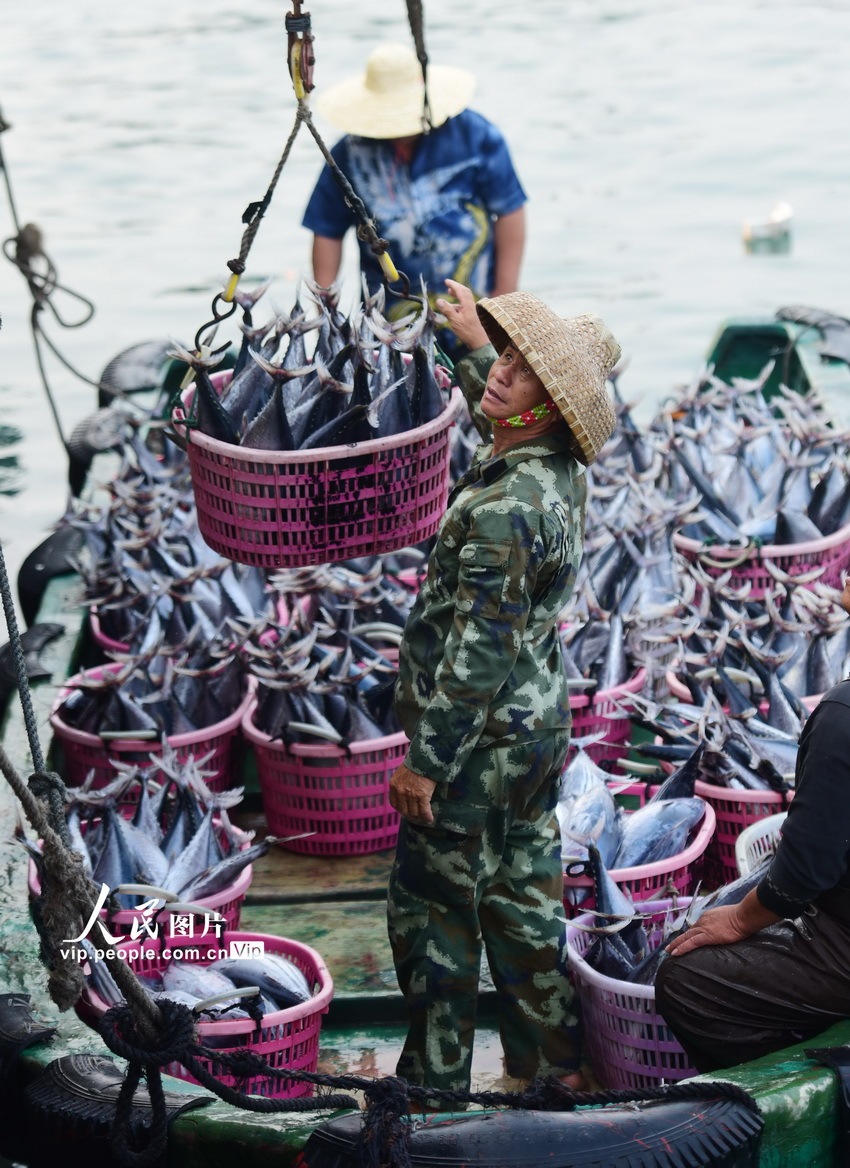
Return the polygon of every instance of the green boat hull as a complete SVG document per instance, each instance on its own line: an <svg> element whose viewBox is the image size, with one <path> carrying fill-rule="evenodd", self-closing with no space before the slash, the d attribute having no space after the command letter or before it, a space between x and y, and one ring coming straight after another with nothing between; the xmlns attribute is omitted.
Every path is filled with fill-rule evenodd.
<svg viewBox="0 0 850 1168"><path fill-rule="evenodd" d="M768 397L775 396L782 385L804 394L814 390L847 409L850 398L850 366L843 360L824 357L822 353L822 336L818 329L797 323L762 317L734 317L721 324L707 352L706 363L720 380L732 384L735 378L754 380L770 362L775 362L765 384L765 392Z"/></svg>

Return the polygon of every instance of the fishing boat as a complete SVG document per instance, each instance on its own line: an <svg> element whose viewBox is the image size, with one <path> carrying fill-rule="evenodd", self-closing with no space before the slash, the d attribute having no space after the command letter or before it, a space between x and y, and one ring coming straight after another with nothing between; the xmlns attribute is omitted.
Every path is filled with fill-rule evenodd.
<svg viewBox="0 0 850 1168"><path fill-rule="evenodd" d="M731 384L737 379L751 380L771 365L764 388L768 396L775 395L783 385L804 394L814 390L835 401L847 401L850 390L850 321L834 313L806 306L780 307L773 316L733 316L721 323L707 350L706 364L718 378Z"/></svg>
<svg viewBox="0 0 850 1168"><path fill-rule="evenodd" d="M316 949L327 964L335 989L321 1029L318 1070L333 1076L355 1075L365 1079L391 1076L405 1030L405 1005L396 984L385 928L385 888L393 852L388 850L353 856L316 856L275 849L255 865L253 881L242 911L242 928L253 934L291 937ZM21 1104L49 1066L64 1055L88 1056L87 1073L108 1053L98 1035L71 1012L59 1013L50 999L27 904L26 855L14 840L15 806L9 786L0 787L0 847L3 861L0 880L0 995L27 996L35 1022L26 1022L24 1038L0 1046L0 1067L6 1075L0 1101L0 1153L25 1162L33 1147L32 1111ZM818 1038L715 1076L701 1076L689 1081L711 1093L713 1082L730 1083L749 1094L761 1110L763 1130L749 1135L738 1151L726 1148L693 1163L787 1165L844 1163L844 1092L833 1071L806 1056L807 1047L835 1048L850 1043L849 1021L833 1027ZM268 1168L268 1164L325 1165L350 1163L362 1119L355 1111L258 1115L241 1111L217 1100L180 1111L181 1099L189 1100L199 1089L178 1079L166 1079L175 1116L169 1127L169 1162L189 1165L225 1162L237 1155L246 1168ZM515 1164L537 1162L544 1149L550 1163L579 1164L572 1151L559 1162L558 1149L572 1149L579 1135L592 1148L600 1133L578 1125L582 1115L548 1114L538 1123L522 1113L489 1110L417 1118L414 1152L439 1163ZM40 650L43 675L31 688L43 751L50 751L49 717L57 689L91 656L90 630L79 606L80 579L68 570L53 576L41 594L35 620L59 625L63 631ZM492 989L483 984L473 1086L480 1091L504 1087ZM68 1164L83 1163L90 1149L80 1117L57 1108L55 1127L39 1113L39 1147ZM31 757L23 713L13 698L4 717L2 744L20 773L30 773ZM669 1126L683 1143L683 1117L672 1104L652 1109L647 1129L622 1128L625 1142L658 1136L663 1144ZM244 749L239 778L253 795L240 822L247 829L265 827L251 754ZM674 1163L661 1148L645 1164ZM634 1163L611 1152L607 1163ZM611 1133L610 1112L602 1125Z"/></svg>

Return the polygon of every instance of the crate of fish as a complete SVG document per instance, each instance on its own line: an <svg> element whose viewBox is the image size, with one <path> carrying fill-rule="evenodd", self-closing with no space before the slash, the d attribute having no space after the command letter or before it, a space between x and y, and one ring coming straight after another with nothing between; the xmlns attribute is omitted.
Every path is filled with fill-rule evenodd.
<svg viewBox="0 0 850 1168"><path fill-rule="evenodd" d="M223 415L231 398L231 374L207 375L197 368L198 388L190 388L173 416L175 429L187 442L192 485L201 533L210 547L235 562L268 568L322 564L392 551L417 544L435 534L443 515L449 487L451 429L464 400L457 387L447 399L433 366L426 362L410 362L420 371L419 408L429 401L428 420L400 431L387 422L388 433L370 422L371 410L367 403L350 405L359 424L328 434L316 444L272 449L247 445L245 433L203 422L208 412ZM408 394L405 384L383 388L382 393Z"/></svg>
<svg viewBox="0 0 850 1168"><path fill-rule="evenodd" d="M569 699L572 716L572 738L582 738L604 733L604 739L586 744L585 751L596 761L618 761L628 753L631 725L629 718L623 716L621 701L626 695L641 692L646 679L646 671L641 667L626 681L620 685L604 691L571 694Z"/></svg>
<svg viewBox="0 0 850 1168"><path fill-rule="evenodd" d="M114 936L144 935L150 925L167 918L170 903L190 903L205 912L223 918L228 928L239 927L243 902L253 877L253 863L273 847L273 837L252 844L252 836L230 823L228 812L242 800L241 790L212 793L195 767L178 764L176 758L164 762L175 784L175 797L171 799L169 783L159 787L150 779L151 771L126 771L105 788L69 793L66 816L70 845L80 854L87 875L101 892L100 916ZM31 898L39 898L42 888L40 845L23 840L29 854L28 886ZM120 813L132 807L132 820Z"/></svg>
<svg viewBox="0 0 850 1168"><path fill-rule="evenodd" d="M333 995L333 981L324 961L317 951L298 941L273 935L228 930L199 937L160 935L140 942L128 939L115 945L116 953L128 963L155 1000L162 995L190 1006L197 1017L196 1041L210 1051L197 1061L224 1084L253 1095L293 1098L312 1095L312 1084L262 1072L238 1078L215 1056L245 1049L261 1058L274 1071L316 1071L322 1021ZM106 1010L124 1000L104 963L97 959L97 951L88 941L79 956L85 961L86 985L75 1009L84 1022L96 1029ZM167 1073L190 1082L198 1082L187 1069L175 1061L162 1069ZM259 994L242 995L244 987L259 987Z"/></svg>
<svg viewBox="0 0 850 1168"><path fill-rule="evenodd" d="M588 1051L595 1075L606 1088L627 1090L655 1087L694 1076L698 1073L656 1008L654 984L639 984L604 975L596 970L586 959L597 936L590 930L597 926L597 917L588 911L567 924L567 956L581 1006ZM665 924L672 914L691 905L689 897L635 904L635 912L646 918L643 924L647 947L654 952L665 942Z"/></svg>
<svg viewBox="0 0 850 1168"><path fill-rule="evenodd" d="M93 772L92 787L107 786L116 777L116 764L145 766L164 749L163 742L182 760L190 757L203 760L209 788L218 792L230 786L234 770L234 752L242 718L250 700L250 687L246 686L240 668L233 668L233 676L217 676L222 685L217 720L179 732L169 732L171 702L181 716L186 712L180 708L178 691L163 692L164 711L158 721L152 712L157 683L134 674L132 664L111 663L77 673L58 691L49 716L55 742L61 750L63 778L68 786L81 786ZM203 719L211 687L198 684L199 678L192 678L199 693L198 719ZM139 714L144 720L145 728L140 730Z"/></svg>
<svg viewBox="0 0 850 1168"><path fill-rule="evenodd" d="M243 733L254 749L264 808L270 831L282 837L312 833L306 838L293 840L281 846L304 854L331 856L364 854L389 849L395 845L401 819L389 802L389 780L406 755L408 740L402 731L371 739L349 741L345 747L330 742L302 743L274 739L255 725L256 703L252 703L243 717Z"/></svg>
<svg viewBox="0 0 850 1168"><path fill-rule="evenodd" d="M705 855L704 879L708 887L716 887L736 878L739 873L736 855L736 844L742 832L750 826L786 810L794 791L782 792L768 789L750 790L724 787L697 780L695 791L713 808L716 818L716 830Z"/></svg>
<svg viewBox="0 0 850 1168"><path fill-rule="evenodd" d="M713 806L701 798L651 801L637 811L622 814L620 820L626 830L619 829L620 839L608 849L609 876L634 903L674 892L689 895L702 879L705 853L714 834L716 820ZM587 861L582 858L573 861L565 854L564 903L568 919L595 907L596 901L593 876L589 874ZM659 859L642 859L661 854ZM597 843L604 844L608 842L600 838Z"/></svg>
<svg viewBox="0 0 850 1168"><path fill-rule="evenodd" d="M776 578L771 572L768 563L792 578L806 576L815 568L821 569L816 582L841 590L844 574L850 566L850 523L827 535L795 544L765 544L749 543L743 547L718 544L707 546L680 533L674 535L675 548L690 562L697 563L708 576L715 578L728 574L728 588L735 589L750 585L749 600L759 600L776 587Z"/></svg>

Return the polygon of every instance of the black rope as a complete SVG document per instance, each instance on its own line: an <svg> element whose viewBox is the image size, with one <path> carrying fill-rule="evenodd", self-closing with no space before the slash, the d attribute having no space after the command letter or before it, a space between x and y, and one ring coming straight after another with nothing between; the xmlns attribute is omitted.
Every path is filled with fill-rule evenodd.
<svg viewBox="0 0 850 1168"><path fill-rule="evenodd" d="M0 589L18 689L22 708L30 752L36 773L45 772L45 762L38 733L38 729L29 689L26 663L15 612L11 588L2 543L0 541Z"/></svg>
<svg viewBox="0 0 850 1168"><path fill-rule="evenodd" d="M34 773L29 780L29 786L33 794L47 803L50 824L66 846L71 847L64 807L66 790L65 785L59 775L46 769L28 679L27 670L2 543L0 543L0 590L19 696L21 704L30 752L34 766Z"/></svg>
<svg viewBox="0 0 850 1168"><path fill-rule="evenodd" d="M423 84L423 132L427 133L433 129L433 121L427 85L427 76L428 58L424 38L424 23L423 8L421 0L406 0L409 23L414 41L417 57L422 68Z"/></svg>
<svg viewBox="0 0 850 1168"><path fill-rule="evenodd" d="M94 303L83 295L60 283L56 267L44 250L42 234L37 225L30 223L22 226L19 220L8 169L0 145L0 171L2 171L15 234L2 243L4 255L24 276L33 301L30 322L38 369L60 440L67 452L68 447L44 362L40 343L45 344L68 371L87 384L99 389L100 383L85 376L64 357L44 331L39 317L45 309L49 310L58 325L64 328L78 328L89 322L95 313ZM84 311L78 320L65 320L53 300L53 293L60 291L83 305ZM0 135L10 127L0 113Z"/></svg>
<svg viewBox="0 0 850 1168"><path fill-rule="evenodd" d="M348 205L360 223L357 229L358 238L367 243L374 255L379 256L388 250L389 243L378 235L375 222L370 216L362 200L356 193L324 142L314 124L309 110L305 106L303 119L319 148L328 166Z"/></svg>
<svg viewBox="0 0 850 1168"><path fill-rule="evenodd" d="M270 204L279 180L303 121L309 117L309 110L303 100L298 102L294 124L279 161L266 192L261 200L249 204L242 216L242 220L247 226L243 234L238 257L229 261L227 266L233 273L240 275L244 272L246 260L259 228L260 223Z"/></svg>

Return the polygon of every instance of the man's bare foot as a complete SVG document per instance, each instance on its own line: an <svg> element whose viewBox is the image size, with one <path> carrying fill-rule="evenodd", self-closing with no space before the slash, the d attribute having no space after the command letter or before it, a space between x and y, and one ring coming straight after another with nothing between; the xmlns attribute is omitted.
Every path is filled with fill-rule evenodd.
<svg viewBox="0 0 850 1168"><path fill-rule="evenodd" d="M588 1084L581 1070L566 1076L560 1076L559 1080L562 1084L571 1089L579 1092L588 1090Z"/></svg>

